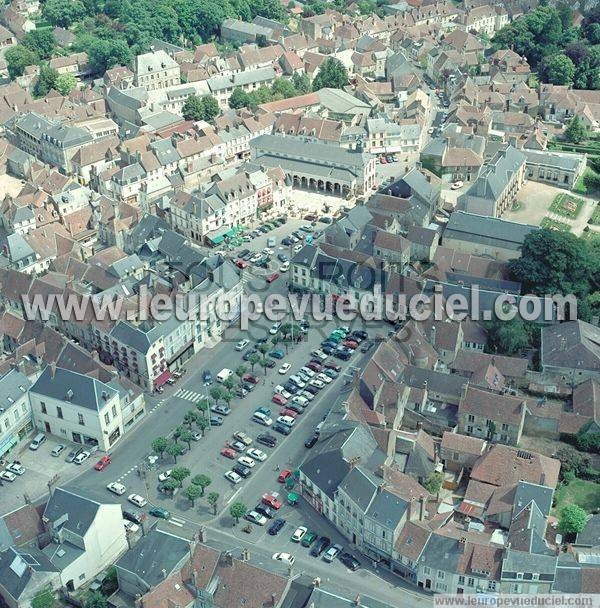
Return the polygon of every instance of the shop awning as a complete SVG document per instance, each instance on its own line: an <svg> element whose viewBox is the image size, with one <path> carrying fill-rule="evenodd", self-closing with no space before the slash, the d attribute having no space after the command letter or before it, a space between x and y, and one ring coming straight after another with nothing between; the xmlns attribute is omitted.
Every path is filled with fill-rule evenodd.
<svg viewBox="0 0 600 608"><path fill-rule="evenodd" d="M154 383L154 387L157 388L165 384L170 377L171 379L172 373L168 370L164 370L159 376L155 378Z"/></svg>

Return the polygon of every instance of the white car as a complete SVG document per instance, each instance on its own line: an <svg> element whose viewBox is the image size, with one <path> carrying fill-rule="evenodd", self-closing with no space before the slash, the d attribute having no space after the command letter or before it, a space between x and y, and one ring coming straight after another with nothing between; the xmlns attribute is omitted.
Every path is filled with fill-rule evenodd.
<svg viewBox="0 0 600 608"><path fill-rule="evenodd" d="M20 476L24 474L25 472L25 468L21 465L18 463L14 462L7 466L6 470L7 470Z"/></svg>
<svg viewBox="0 0 600 608"><path fill-rule="evenodd" d="M172 470L168 470L163 472L158 475L158 480L159 482L163 482L167 480L171 475Z"/></svg>
<svg viewBox="0 0 600 608"><path fill-rule="evenodd" d="M241 464L249 468L253 468L255 465L255 461L251 458L247 456L241 456L236 460Z"/></svg>
<svg viewBox="0 0 600 608"><path fill-rule="evenodd" d="M431 126L428 130L428 134L433 134L435 129L432 127Z"/></svg>
<svg viewBox="0 0 600 608"><path fill-rule="evenodd" d="M310 378L314 377L316 375L314 371L307 367L303 367L300 369L300 373L301 372Z"/></svg>
<svg viewBox="0 0 600 608"><path fill-rule="evenodd" d="M307 533L308 532L307 528L303 526L299 526L294 532L291 538L292 542L300 542Z"/></svg>
<svg viewBox="0 0 600 608"><path fill-rule="evenodd" d="M264 462L267 458L267 456L265 452L256 448L249 448L245 453L255 461Z"/></svg>
<svg viewBox="0 0 600 608"><path fill-rule="evenodd" d="M286 272L289 270L290 266L290 262L288 261L287 261L283 263L282 264L279 269L280 272Z"/></svg>
<svg viewBox="0 0 600 608"><path fill-rule="evenodd" d="M325 361L328 357L329 356L322 351L323 350L318 349L316 350L311 352L311 355L316 358L322 360L320 361Z"/></svg>
<svg viewBox="0 0 600 608"><path fill-rule="evenodd" d="M293 247L293 251L296 253L298 253L303 247L303 243L298 243Z"/></svg>
<svg viewBox="0 0 600 608"><path fill-rule="evenodd" d="M258 261L262 258L262 254L260 253L256 253L251 257L249 261L252 263L254 263Z"/></svg>
<svg viewBox="0 0 600 608"><path fill-rule="evenodd" d="M327 375L323 373L319 373L316 377L316 378L325 384L328 384L332 382L332 378Z"/></svg>
<svg viewBox="0 0 600 608"><path fill-rule="evenodd" d="M127 499L129 502L140 508L144 507L147 503L147 500L143 497L139 495L135 494L130 494Z"/></svg>
<svg viewBox="0 0 600 608"><path fill-rule="evenodd" d="M126 492L126 488L123 484L116 482L110 482L106 487L107 489L115 494L120 496L124 494Z"/></svg>
<svg viewBox="0 0 600 608"><path fill-rule="evenodd" d="M5 470L0 473L0 479L7 481L12 482L16 479L16 475L8 470Z"/></svg>
<svg viewBox="0 0 600 608"><path fill-rule="evenodd" d="M292 364L288 363L284 363L279 369L279 374L285 375L290 369Z"/></svg>
<svg viewBox="0 0 600 608"><path fill-rule="evenodd" d="M268 520L264 515L262 515L256 511L250 511L243 517L247 520L260 526L264 526Z"/></svg>
<svg viewBox="0 0 600 608"><path fill-rule="evenodd" d="M292 375L291 377L290 375L290 380L297 386L301 389L305 387L307 385L306 384L300 377L296 375Z"/></svg>
<svg viewBox="0 0 600 608"><path fill-rule="evenodd" d="M271 256L274 254L274 250L268 247L265 247L262 251L263 254L266 255Z"/></svg>
<svg viewBox="0 0 600 608"><path fill-rule="evenodd" d="M276 322L274 323L273 323L269 331L270 334L273 335L277 334L281 326L281 324L280 322Z"/></svg>
<svg viewBox="0 0 600 608"><path fill-rule="evenodd" d="M127 532L134 534L138 531L139 531L139 525L138 525L133 522L123 519L123 524Z"/></svg>
<svg viewBox="0 0 600 608"><path fill-rule="evenodd" d="M252 420L262 425L267 427L272 426L273 422L271 418L265 414L261 412L255 412L252 417Z"/></svg>
<svg viewBox="0 0 600 608"><path fill-rule="evenodd" d="M90 457L90 453L88 451L84 451L79 454L76 457L73 462L78 465L82 464L85 461Z"/></svg>
<svg viewBox="0 0 600 608"><path fill-rule="evenodd" d="M242 431L238 431L233 434L234 439L235 439L242 442L245 446L248 446L252 444L252 438L244 432Z"/></svg>
<svg viewBox="0 0 600 608"><path fill-rule="evenodd" d="M284 385L276 385L273 390L274 395L275 394L279 394L285 398L285 399L289 399L292 395L282 386Z"/></svg>
<svg viewBox="0 0 600 608"><path fill-rule="evenodd" d="M288 416L282 415L277 418L277 422L284 425L289 427L293 427L295 423L295 419L290 416Z"/></svg>
<svg viewBox="0 0 600 608"><path fill-rule="evenodd" d="M295 561L295 557L288 553L278 552L272 555L272 559L276 561L281 562L289 566L293 565Z"/></svg>
<svg viewBox="0 0 600 608"><path fill-rule="evenodd" d="M309 402L308 401L305 397L299 395L292 397L292 403L294 403L303 407L307 406Z"/></svg>
<svg viewBox="0 0 600 608"><path fill-rule="evenodd" d="M457 181L452 184L451 185L451 190L456 190L460 189L464 185L463 181L459 181L461 180Z"/></svg>
<svg viewBox="0 0 600 608"><path fill-rule="evenodd" d="M230 470L223 474L225 478L234 484L238 484L242 481L242 477L236 473Z"/></svg>
<svg viewBox="0 0 600 608"><path fill-rule="evenodd" d="M311 380L310 385L316 388L321 389L325 386L323 382L321 380L314 378L316 379Z"/></svg>
<svg viewBox="0 0 600 608"><path fill-rule="evenodd" d="M241 351L250 343L250 339L242 339L236 343L235 348L236 351Z"/></svg>

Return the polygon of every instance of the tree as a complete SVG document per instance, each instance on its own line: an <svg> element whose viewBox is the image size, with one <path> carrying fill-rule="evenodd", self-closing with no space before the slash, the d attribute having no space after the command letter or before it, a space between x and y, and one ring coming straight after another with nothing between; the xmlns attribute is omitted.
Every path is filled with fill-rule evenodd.
<svg viewBox="0 0 600 608"><path fill-rule="evenodd" d="M211 397L215 402L216 405L222 398L223 400L224 393L224 389L218 386L214 386L216 387L211 388L209 393Z"/></svg>
<svg viewBox="0 0 600 608"><path fill-rule="evenodd" d="M223 394L222 398L224 402L228 405L230 404L233 398L233 393L232 393L229 391L225 390L224 392L223 390Z"/></svg>
<svg viewBox="0 0 600 608"><path fill-rule="evenodd" d="M277 78L273 83L271 89L274 96L280 96L282 99L294 97L298 94L292 80L281 78Z"/></svg>
<svg viewBox="0 0 600 608"><path fill-rule="evenodd" d="M107 608L108 603L106 597L98 590L88 592L84 604L84 608Z"/></svg>
<svg viewBox="0 0 600 608"><path fill-rule="evenodd" d="M80 21L86 14L85 6L78 0L46 0L43 5L42 12L42 16L50 23L55 26L67 28L76 21Z"/></svg>
<svg viewBox="0 0 600 608"><path fill-rule="evenodd" d="M7 65L9 75L12 80L23 75L26 67L36 64L39 60L38 55L28 48L19 44L8 49L4 55Z"/></svg>
<svg viewBox="0 0 600 608"><path fill-rule="evenodd" d="M205 397L204 397L196 403L196 408L202 413L205 418L207 418L209 414L208 414L210 407L209 400Z"/></svg>
<svg viewBox="0 0 600 608"><path fill-rule="evenodd" d="M239 519L243 517L247 512L247 508L245 504L241 502L234 502L230 507L230 515L235 519L236 523L239 523Z"/></svg>
<svg viewBox="0 0 600 608"><path fill-rule="evenodd" d="M263 356L263 357L260 358L260 364L263 369L265 377L267 374L267 370L270 363L270 362L269 358Z"/></svg>
<svg viewBox="0 0 600 608"><path fill-rule="evenodd" d="M177 463L177 457L181 455L183 450L182 449L180 445L179 446L176 442L172 442L170 443L169 443L165 450L167 454L171 455L173 458L175 463Z"/></svg>
<svg viewBox="0 0 600 608"><path fill-rule="evenodd" d="M203 496L205 489L213 482L209 476L202 474L198 474L192 478L191 483L197 486L201 489L201 496Z"/></svg>
<svg viewBox="0 0 600 608"><path fill-rule="evenodd" d="M255 365L259 363L261 359L260 355L257 353L253 353L250 357L248 362L249 362L251 367L251 371L254 372L254 369Z"/></svg>
<svg viewBox="0 0 600 608"><path fill-rule="evenodd" d="M207 497L207 501L211 506L213 511L213 515L216 515L218 502L220 496L218 492L210 492Z"/></svg>
<svg viewBox="0 0 600 608"><path fill-rule="evenodd" d="M59 75L57 71L47 66L41 66L39 75L33 88L33 95L37 98L45 97L50 90L55 88L56 81Z"/></svg>
<svg viewBox="0 0 600 608"><path fill-rule="evenodd" d="M198 96L194 95L189 95L185 101L182 109L182 113L185 120L197 121L204 120L204 107L201 100Z"/></svg>
<svg viewBox="0 0 600 608"><path fill-rule="evenodd" d="M209 423L205 417L199 417L196 423L196 425L202 434L204 435L205 432L209 425Z"/></svg>
<svg viewBox="0 0 600 608"><path fill-rule="evenodd" d="M238 109L249 106L251 102L249 95L244 91L238 87L232 93L229 99L229 104L230 108L234 109Z"/></svg>
<svg viewBox="0 0 600 608"><path fill-rule="evenodd" d="M258 351L262 354L264 355L270 350L270 346L266 343L261 343L258 347Z"/></svg>
<svg viewBox="0 0 600 608"><path fill-rule="evenodd" d="M307 74L303 73L295 73L292 77L292 82L296 90L297 95L305 94L310 92L311 87L310 80Z"/></svg>
<svg viewBox="0 0 600 608"><path fill-rule="evenodd" d="M559 529L566 534L576 534L581 532L584 528L587 522L587 515L586 511L577 505L573 504L564 507L560 513L559 522Z"/></svg>
<svg viewBox="0 0 600 608"><path fill-rule="evenodd" d="M543 81L556 85L568 85L572 84L575 76L575 66L573 62L567 55L561 53L559 54L545 57L540 65L540 75Z"/></svg>
<svg viewBox="0 0 600 608"><path fill-rule="evenodd" d="M441 489L443 481L443 474L440 472L432 471L427 477L423 483L423 487L431 494L437 494Z"/></svg>
<svg viewBox="0 0 600 608"><path fill-rule="evenodd" d="M201 488L196 485L188 485L184 492L185 495L190 501L193 508L195 505L195 500L201 496L202 492Z"/></svg>
<svg viewBox="0 0 600 608"><path fill-rule="evenodd" d="M71 74L60 74L57 78L55 84L55 88L61 95L66 96L77 86L77 79Z"/></svg>
<svg viewBox="0 0 600 608"><path fill-rule="evenodd" d="M563 478L566 473L573 472L577 477L581 476L590 465L590 461L589 457L580 453L569 445L558 449L555 456L561 463L560 473Z"/></svg>
<svg viewBox="0 0 600 608"><path fill-rule="evenodd" d="M564 136L567 141L574 143L580 143L588 138L588 132L579 115L575 115L569 122L565 130Z"/></svg>
<svg viewBox="0 0 600 608"><path fill-rule="evenodd" d="M214 120L220 113L220 108L217 100L213 96L209 95L206 95L201 98L201 102L203 110L203 119L208 122Z"/></svg>
<svg viewBox="0 0 600 608"><path fill-rule="evenodd" d="M31 608L52 608L56 605L56 601L53 593L51 588L49 587L39 591L32 599L31 602Z"/></svg>
<svg viewBox="0 0 600 608"><path fill-rule="evenodd" d="M193 440L192 434L190 430L188 429L182 429L180 433L179 438L180 440L188 445L188 449L192 448L191 447L191 443Z"/></svg>
<svg viewBox="0 0 600 608"><path fill-rule="evenodd" d="M156 438L152 441L151 445L153 452L160 456L162 458L165 451L169 445L169 441L164 437L161 436Z"/></svg>
<svg viewBox="0 0 600 608"><path fill-rule="evenodd" d="M110 40L100 39L92 36L87 38L82 46L87 53L89 66L92 72L100 75L116 65L127 65L131 60L132 54L130 49L126 42L120 39Z"/></svg>
<svg viewBox="0 0 600 608"><path fill-rule="evenodd" d="M175 479L169 478L162 483L162 490L172 496L176 490L180 487L180 485Z"/></svg>
<svg viewBox="0 0 600 608"><path fill-rule="evenodd" d="M525 324L518 315L508 321L504 321L497 319L484 324L488 335L488 349L492 352L509 356L518 354L524 350L529 344L529 336Z"/></svg>
<svg viewBox="0 0 600 608"><path fill-rule="evenodd" d="M175 467L171 472L170 478L174 480L178 483L179 487L182 487L183 483L183 480L190 476L191 472L189 468L185 467Z"/></svg>
<svg viewBox="0 0 600 608"><path fill-rule="evenodd" d="M234 380L231 376L225 379L222 384L224 388L228 391L230 391L234 388L235 384Z"/></svg>
<svg viewBox="0 0 600 608"><path fill-rule="evenodd" d="M184 424L188 426L189 429L191 429L192 425L196 424L200 417L199 413L193 410L189 410L184 416L183 420Z"/></svg>
<svg viewBox="0 0 600 608"><path fill-rule="evenodd" d="M236 368L235 373L241 382L243 377L246 373L247 372L247 368L245 365L241 365Z"/></svg>
<svg viewBox="0 0 600 608"><path fill-rule="evenodd" d="M56 41L51 30L44 30L36 29L26 34L22 41L23 45L34 53L41 59L45 60L50 58L52 55L56 45Z"/></svg>
<svg viewBox="0 0 600 608"><path fill-rule="evenodd" d="M320 69L313 82L313 90L317 91L322 88L330 88L341 89L348 84L348 75L347 71L343 65L339 60L329 56L321 65Z"/></svg>

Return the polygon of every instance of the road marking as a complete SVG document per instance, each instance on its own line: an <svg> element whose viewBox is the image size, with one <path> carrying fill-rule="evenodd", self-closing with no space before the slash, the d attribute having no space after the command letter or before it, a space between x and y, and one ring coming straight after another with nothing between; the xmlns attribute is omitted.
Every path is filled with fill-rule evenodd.
<svg viewBox="0 0 600 608"><path fill-rule="evenodd" d="M190 390L181 388L175 392L174 397L178 397L178 398L192 402L196 402L200 400L204 395L200 393Z"/></svg>
<svg viewBox="0 0 600 608"><path fill-rule="evenodd" d="M236 496L242 489L240 486L229 499L226 504L230 504Z"/></svg>
<svg viewBox="0 0 600 608"><path fill-rule="evenodd" d="M167 522L178 527L182 527L186 524L185 520L174 517L171 517Z"/></svg>

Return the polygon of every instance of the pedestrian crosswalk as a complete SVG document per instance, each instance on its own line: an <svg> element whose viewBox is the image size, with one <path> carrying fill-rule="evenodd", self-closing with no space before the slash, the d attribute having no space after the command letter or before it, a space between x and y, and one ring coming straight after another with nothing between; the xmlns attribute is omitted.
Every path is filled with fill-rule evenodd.
<svg viewBox="0 0 600 608"><path fill-rule="evenodd" d="M191 402L198 402L201 398L205 396L203 393L199 393L194 391L180 388L175 392L174 396Z"/></svg>

